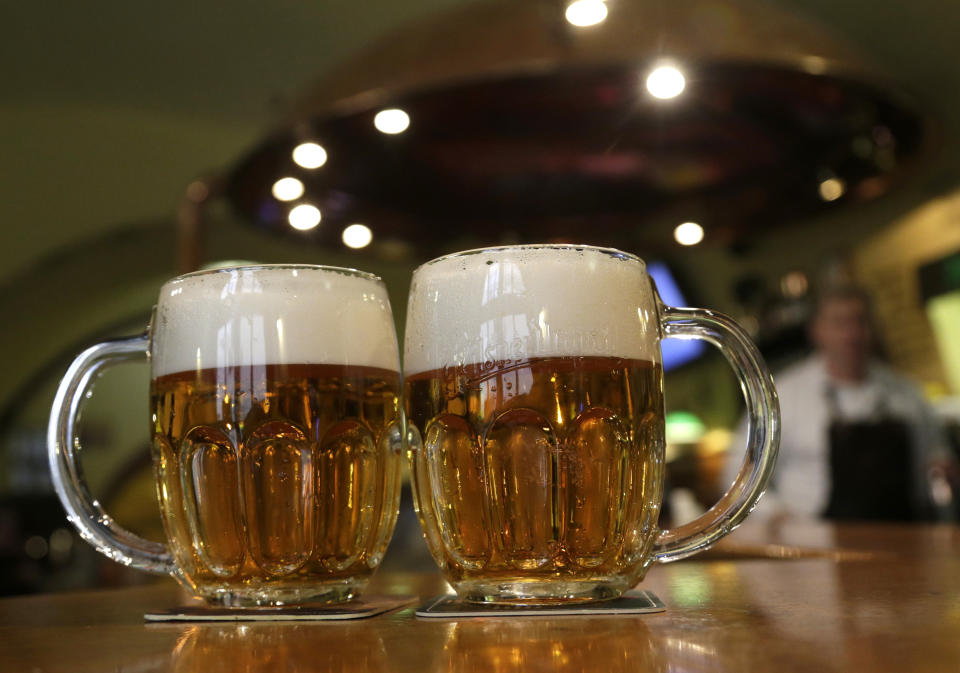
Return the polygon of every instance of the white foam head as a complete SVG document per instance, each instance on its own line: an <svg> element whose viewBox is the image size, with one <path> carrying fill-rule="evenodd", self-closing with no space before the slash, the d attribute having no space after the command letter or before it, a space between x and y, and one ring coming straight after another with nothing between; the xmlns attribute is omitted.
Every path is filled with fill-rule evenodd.
<svg viewBox="0 0 960 673"><path fill-rule="evenodd" d="M513 246L460 253L429 262L415 270L410 290L405 337L404 368L406 376L441 368L520 358L568 356L608 356L660 361L659 326L652 285L641 259L615 250L578 246Z"/></svg>
<svg viewBox="0 0 960 673"><path fill-rule="evenodd" d="M188 274L167 282L161 289L152 328L152 368L154 376L202 369L275 364L337 364L377 367L399 372L398 351L391 309L385 287L377 277L357 271L327 267L280 265L224 269Z"/></svg>

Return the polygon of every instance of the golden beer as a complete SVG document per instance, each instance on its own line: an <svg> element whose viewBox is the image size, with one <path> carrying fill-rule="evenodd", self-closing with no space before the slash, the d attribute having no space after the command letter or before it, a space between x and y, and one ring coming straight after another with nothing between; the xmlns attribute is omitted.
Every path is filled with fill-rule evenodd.
<svg viewBox="0 0 960 673"><path fill-rule="evenodd" d="M185 577L203 593L233 594L242 591L255 591L296 601L317 597L347 599L366 579L382 558L396 515L400 473L399 373L371 367L290 364L180 372L156 378L152 383L153 445L159 498L170 547Z"/></svg>
<svg viewBox="0 0 960 673"><path fill-rule="evenodd" d="M422 442L412 457L421 520L436 555L460 593L470 598L491 584L528 586L544 584L579 595L605 583L612 576L622 576L620 591L636 582L654 539L662 488L663 405L660 367L654 362L612 357L548 357L478 364L420 373L405 379L407 414L412 425L422 429Z"/></svg>

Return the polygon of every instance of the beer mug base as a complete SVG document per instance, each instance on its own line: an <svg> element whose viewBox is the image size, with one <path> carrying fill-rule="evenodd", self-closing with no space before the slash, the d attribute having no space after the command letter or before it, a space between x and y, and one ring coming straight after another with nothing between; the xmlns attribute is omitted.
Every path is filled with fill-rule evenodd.
<svg viewBox="0 0 960 673"><path fill-rule="evenodd" d="M286 582L281 585L254 586L239 588L235 586L222 586L187 587L194 593L204 600L210 606L236 608L275 607L313 603L343 603L359 597L368 582L365 578L358 580L341 580L334 582Z"/></svg>
<svg viewBox="0 0 960 673"><path fill-rule="evenodd" d="M513 578L470 580L453 583L453 588L463 601L475 603L499 603L529 605L546 605L582 603L613 599L622 595L629 587L626 579L602 580L567 580L547 579L535 580L517 577Z"/></svg>

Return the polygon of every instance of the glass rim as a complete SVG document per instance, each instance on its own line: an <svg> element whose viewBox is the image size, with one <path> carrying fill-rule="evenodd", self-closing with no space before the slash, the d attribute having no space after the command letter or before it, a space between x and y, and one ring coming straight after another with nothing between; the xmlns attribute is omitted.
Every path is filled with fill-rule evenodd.
<svg viewBox="0 0 960 673"><path fill-rule="evenodd" d="M331 265L303 264L299 263L265 263L263 264L244 264L202 269L178 275L166 281L164 285L195 278L222 273L241 271L293 270L316 271L330 272L374 281L383 284L383 278L373 273L349 267L343 267Z"/></svg>
<svg viewBox="0 0 960 673"><path fill-rule="evenodd" d="M498 253L510 251L535 250L547 249L552 250L566 250L579 251L586 250L601 253L621 259L638 262L646 269L646 265L643 259L636 255L616 248L583 244L561 243L535 243L531 244L521 244L490 246L470 249L446 254L428 261L418 266L414 271L415 273L427 267L453 259L487 253Z"/></svg>

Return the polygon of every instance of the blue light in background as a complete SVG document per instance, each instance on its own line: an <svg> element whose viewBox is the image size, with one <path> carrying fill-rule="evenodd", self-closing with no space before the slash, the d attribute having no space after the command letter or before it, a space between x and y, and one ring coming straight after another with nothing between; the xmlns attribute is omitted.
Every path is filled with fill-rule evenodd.
<svg viewBox="0 0 960 673"><path fill-rule="evenodd" d="M662 360L664 371L668 371L694 360L704 352L706 345L703 341L671 338L661 341ZM654 281L661 298L665 304L677 307L684 307L688 305L669 268L663 262L652 262L647 264L647 271Z"/></svg>

